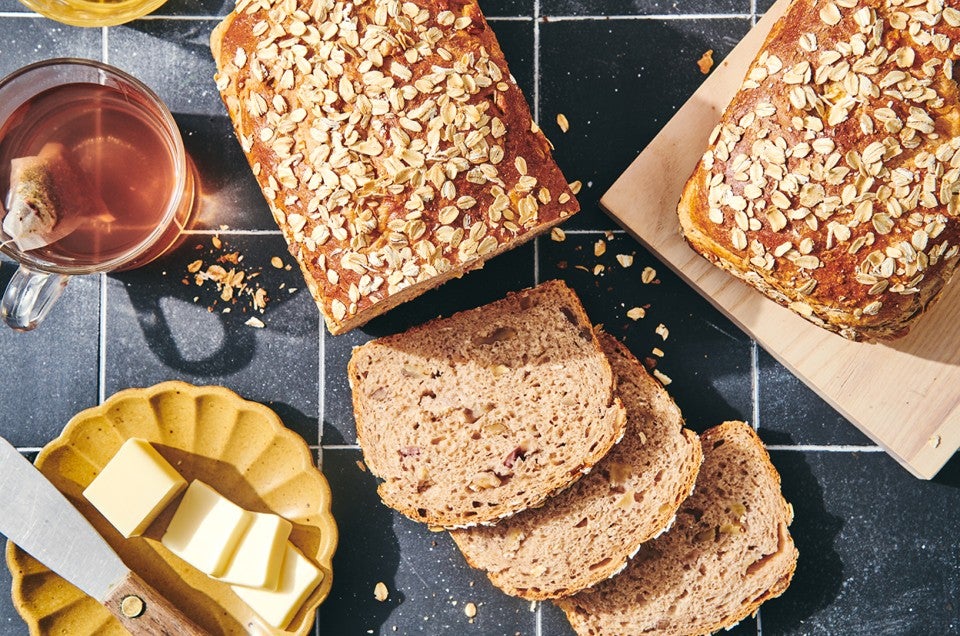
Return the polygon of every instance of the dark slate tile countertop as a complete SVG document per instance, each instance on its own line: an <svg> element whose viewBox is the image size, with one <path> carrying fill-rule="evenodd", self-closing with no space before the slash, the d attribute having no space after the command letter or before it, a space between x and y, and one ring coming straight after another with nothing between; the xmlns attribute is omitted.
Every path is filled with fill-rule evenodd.
<svg viewBox="0 0 960 636"><path fill-rule="evenodd" d="M332 487L341 536L332 594L317 614L318 634L395 634L564 636L572 633L557 608L506 597L467 566L448 537L407 520L379 503L373 477L360 469L345 369L352 346L439 315L478 305L550 277L564 278L579 292L590 315L644 358L657 345L666 352L658 367L674 381L669 387L693 428L701 431L726 419L745 419L757 427L782 475L784 492L795 508L794 536L801 556L792 588L733 630L734 635L827 634L960 635L960 460L956 456L934 481L922 482L911 476L618 228L598 207L599 197L704 79L695 62L709 48L722 60L770 2L745 0L486 0L483 5L538 119L556 145L556 157L569 179L581 179L583 212L566 224L567 239L559 243L544 237L349 334L329 337L297 271L271 267L274 255L292 264L237 144L212 79L214 67L207 45L210 30L229 9L229 0L172 0L157 14L120 27L84 29L63 26L30 13L14 0L0 0L0 76L39 59L70 55L104 60L137 76L157 91L175 114L204 185L200 222L177 251L137 272L74 279L46 323L28 335L0 329L0 431L29 456L55 436L71 415L124 388L173 379L225 386L274 408L315 450ZM188 262L211 251L215 234L229 250L239 250L272 296L260 330L246 326L244 312L208 312L216 292L182 284ZM0 635L26 633L9 599L10 576L0 567ZM388 584L389 600L378 603L372 593L378 580ZM633 322L625 314L633 306L649 306L645 318ZM644 266L658 270L654 284L640 283ZM561 112L570 120L570 132L562 134L554 119ZM631 268L620 267L616 254L636 255ZM0 262L0 284L5 284L14 268ZM595 257L593 246L600 239L607 243L606 255ZM660 322L670 329L666 343L654 331ZM479 608L472 622L463 612L467 602ZM576 267L606 266L600 276Z"/></svg>

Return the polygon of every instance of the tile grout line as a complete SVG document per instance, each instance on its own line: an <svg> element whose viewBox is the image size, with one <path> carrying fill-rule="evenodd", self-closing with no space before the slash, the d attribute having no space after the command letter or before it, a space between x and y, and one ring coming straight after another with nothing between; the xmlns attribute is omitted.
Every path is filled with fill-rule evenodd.
<svg viewBox="0 0 960 636"><path fill-rule="evenodd" d="M540 17L550 22L571 21L630 21L634 20L645 21L683 21L706 20L753 19L757 17L747 13L710 13L706 14L640 14L632 15L628 14L612 15L545 15ZM188 15L152 14L138 18L138 21L219 21L224 19L224 15ZM35 12L23 11L0 11L0 18L21 18L34 19L44 17ZM528 22L536 19L532 16L487 16L486 20L490 22Z"/></svg>
<svg viewBox="0 0 960 636"><path fill-rule="evenodd" d="M813 452L859 453L857 452L870 453L885 452L883 448L878 446L838 445L790 445L764 444L765 448L769 451Z"/></svg>
<svg viewBox="0 0 960 636"><path fill-rule="evenodd" d="M318 394L318 444L320 448L318 449L319 462L321 469L323 461L322 450L322 446L325 416L325 376L326 372L325 365L325 349L326 339L325 324L321 314L317 311L319 324L319 349L318 372L319 379Z"/></svg>
<svg viewBox="0 0 960 636"><path fill-rule="evenodd" d="M594 21L679 21L743 19L751 19L751 13L732 13L730 14L659 14L637 15L612 15L608 16L598 15L543 16L543 19L549 22Z"/></svg>
<svg viewBox="0 0 960 636"><path fill-rule="evenodd" d="M751 21L751 25L754 26L756 25L758 19L757 4L757 0L751 0L750 5Z"/></svg>
<svg viewBox="0 0 960 636"><path fill-rule="evenodd" d="M540 57L540 26L541 0L534 0L533 5L533 78L534 82L533 89L533 119L539 126L540 116L540 98L541 80ZM540 273L539 262L539 237L534 237L534 265L533 272L535 285L539 284ZM534 636L542 636L542 623L541 604L537 603L534 616Z"/></svg>
<svg viewBox="0 0 960 636"><path fill-rule="evenodd" d="M238 229L234 230L228 229L219 229L215 230L211 229L190 229L182 231L184 235L271 235L282 235L282 231L278 229Z"/></svg>
<svg viewBox="0 0 960 636"><path fill-rule="evenodd" d="M103 404L106 399L106 352L107 348L106 335L106 312L107 290L107 282L106 273L99 273L99 282L98 333L98 404Z"/></svg>
<svg viewBox="0 0 960 636"><path fill-rule="evenodd" d="M101 29L101 61L105 63L109 63L109 44L108 27L104 25Z"/></svg>
<svg viewBox="0 0 960 636"><path fill-rule="evenodd" d="M759 431L760 424L759 387L759 360L758 345L756 340L751 340L751 380L752 424L755 431Z"/></svg>

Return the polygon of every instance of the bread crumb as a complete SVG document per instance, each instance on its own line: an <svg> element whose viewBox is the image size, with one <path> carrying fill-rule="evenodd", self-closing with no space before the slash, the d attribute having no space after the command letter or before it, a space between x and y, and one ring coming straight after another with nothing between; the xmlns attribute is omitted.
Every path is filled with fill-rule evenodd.
<svg viewBox="0 0 960 636"><path fill-rule="evenodd" d="M594 247L594 255L597 257L602 256L606 251L606 242L602 239L595 242Z"/></svg>
<svg viewBox="0 0 960 636"><path fill-rule="evenodd" d="M672 379L658 369L654 369L653 372L654 377L660 381L663 386L666 386L672 383Z"/></svg>
<svg viewBox="0 0 960 636"><path fill-rule="evenodd" d="M712 68L714 63L712 56L714 51L711 49L706 51L701 57L698 61L697 64L702 74L707 75Z"/></svg>
<svg viewBox="0 0 960 636"><path fill-rule="evenodd" d="M556 242L561 242L565 240L566 236L564 231L558 227L554 227L551 231L551 239Z"/></svg>
<svg viewBox="0 0 960 636"><path fill-rule="evenodd" d="M251 327L258 328L264 328L265 324L257 317L250 317L244 324Z"/></svg>
<svg viewBox="0 0 960 636"><path fill-rule="evenodd" d="M387 586L382 581L376 583L374 590L374 597L377 601L382 602L386 601L388 599L389 593Z"/></svg>
<svg viewBox="0 0 960 636"><path fill-rule="evenodd" d="M645 310L641 307L636 306L627 311L627 317L635 321L645 317Z"/></svg>
<svg viewBox="0 0 960 636"><path fill-rule="evenodd" d="M620 265L624 268L628 268L632 266L634 259L634 255L622 254L617 254L616 258Z"/></svg>
<svg viewBox="0 0 960 636"><path fill-rule="evenodd" d="M464 607L464 612L467 617L473 619L477 614L477 607L473 602L468 602Z"/></svg>
<svg viewBox="0 0 960 636"><path fill-rule="evenodd" d="M649 284L653 282L656 278L657 274L656 270L650 267L645 267L642 272L641 277L641 281L645 284Z"/></svg>
<svg viewBox="0 0 960 636"><path fill-rule="evenodd" d="M277 269L283 269L284 264L281 258L277 256L273 256L270 261L272 266Z"/></svg>
<svg viewBox="0 0 960 636"><path fill-rule="evenodd" d="M557 114L556 119L558 125L563 133L568 132L570 126L568 120L564 114L560 113L561 114Z"/></svg>
<svg viewBox="0 0 960 636"><path fill-rule="evenodd" d="M655 332L665 341L666 341L669 335L669 331L667 327L661 322L656 328Z"/></svg>

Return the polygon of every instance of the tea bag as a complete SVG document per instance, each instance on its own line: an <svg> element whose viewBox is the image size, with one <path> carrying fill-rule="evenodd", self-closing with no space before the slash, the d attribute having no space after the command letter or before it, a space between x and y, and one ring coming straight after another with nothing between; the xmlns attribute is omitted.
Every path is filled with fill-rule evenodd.
<svg viewBox="0 0 960 636"><path fill-rule="evenodd" d="M47 143L38 155L11 160L10 171L10 184L2 226L4 242L13 242L20 251L28 251L56 242L76 229L84 217L90 214L109 213L104 203L96 196L84 177L72 164L63 145L56 143Z"/></svg>

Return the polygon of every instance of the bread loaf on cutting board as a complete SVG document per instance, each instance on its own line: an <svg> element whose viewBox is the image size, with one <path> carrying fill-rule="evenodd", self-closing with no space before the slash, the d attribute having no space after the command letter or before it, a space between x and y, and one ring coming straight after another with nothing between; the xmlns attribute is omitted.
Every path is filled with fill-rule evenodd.
<svg viewBox="0 0 960 636"><path fill-rule="evenodd" d="M686 186L679 205L681 228L689 244L706 258L819 325L851 339L884 339L902 336L939 293L956 269L960 228L957 218L960 187L960 108L952 61L960 54L960 11L940 0L908 3L855 0L795 0L775 26L709 141L709 147Z"/></svg>
<svg viewBox="0 0 960 636"><path fill-rule="evenodd" d="M213 32L210 44L218 66L217 83L244 151L273 214L332 333L342 333L534 237L580 209L551 155L549 143L533 120L494 35L475 0L371 0L351 2L332 0L242 0Z"/></svg>

